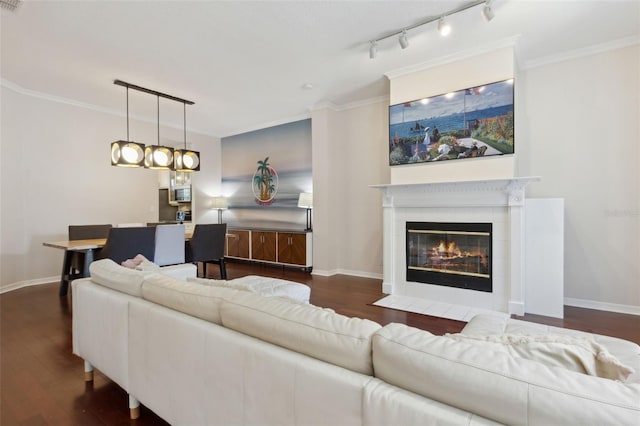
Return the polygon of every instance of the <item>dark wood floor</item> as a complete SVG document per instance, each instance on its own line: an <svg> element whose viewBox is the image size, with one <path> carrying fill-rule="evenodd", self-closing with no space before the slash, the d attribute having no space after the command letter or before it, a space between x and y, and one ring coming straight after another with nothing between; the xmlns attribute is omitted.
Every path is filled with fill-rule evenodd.
<svg viewBox="0 0 640 426"><path fill-rule="evenodd" d="M71 353L71 295L64 298L58 298L58 285L54 283L11 291L0 296L0 422L2 426L21 425L167 425L164 421L142 406L140 419L133 421L129 420L127 393L97 371L93 383L87 384L83 381L83 361ZM461 330L465 323L377 307L370 304L382 297L380 280L344 276L320 277L296 271L260 266L231 263L227 268L230 279L252 274L270 276L305 283L311 287L311 304L332 308L342 314L370 319L384 325L390 322L399 322L430 331L435 334L454 333ZM640 343L640 317L578 308L565 307L565 320L526 315L525 320L615 336ZM210 267L211 273L217 273L215 265Z"/></svg>

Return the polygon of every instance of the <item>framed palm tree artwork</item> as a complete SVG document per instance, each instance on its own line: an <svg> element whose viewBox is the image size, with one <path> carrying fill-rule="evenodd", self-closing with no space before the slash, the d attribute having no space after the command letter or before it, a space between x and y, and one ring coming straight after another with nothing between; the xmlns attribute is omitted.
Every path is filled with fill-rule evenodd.
<svg viewBox="0 0 640 426"><path fill-rule="evenodd" d="M278 191L278 175L275 169L269 165L269 157L267 157L263 160L257 161L258 166L253 176L252 183L252 189L257 204L265 206L272 204Z"/></svg>

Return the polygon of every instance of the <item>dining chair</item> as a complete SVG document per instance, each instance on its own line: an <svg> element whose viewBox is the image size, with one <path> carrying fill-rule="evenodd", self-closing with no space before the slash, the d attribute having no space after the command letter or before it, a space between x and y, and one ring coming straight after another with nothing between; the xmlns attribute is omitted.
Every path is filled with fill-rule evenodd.
<svg viewBox="0 0 640 426"><path fill-rule="evenodd" d="M154 263L160 266L179 264L185 263L185 226L182 224L161 224L155 226L155 240Z"/></svg>
<svg viewBox="0 0 640 426"><path fill-rule="evenodd" d="M108 258L119 264L128 259L133 259L136 255L141 254L150 261L154 261L155 243L155 237L156 227L151 227L144 226L140 227L115 227L111 228L105 244L100 253L100 258Z"/></svg>
<svg viewBox="0 0 640 426"><path fill-rule="evenodd" d="M197 224L194 229L193 234L187 246L187 261L194 263L203 262L203 277L207 277L207 264L212 263L217 263L220 267L220 275L223 280L227 278L225 262L224 261L224 253L226 234L226 224Z"/></svg>

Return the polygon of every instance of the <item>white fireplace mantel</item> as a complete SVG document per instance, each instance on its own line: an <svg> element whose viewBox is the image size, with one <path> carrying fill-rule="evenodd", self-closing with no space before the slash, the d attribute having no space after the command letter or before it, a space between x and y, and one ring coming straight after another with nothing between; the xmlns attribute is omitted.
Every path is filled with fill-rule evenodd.
<svg viewBox="0 0 640 426"><path fill-rule="evenodd" d="M493 206L507 206L524 205L525 187L531 182L542 179L537 177L523 177L504 179L481 180L402 184L371 185L371 187L382 190L384 195L383 202L383 207L470 207Z"/></svg>
<svg viewBox="0 0 640 426"><path fill-rule="evenodd" d="M462 304L474 304L478 307L506 312L517 315L523 315L525 311L524 300L524 242L524 216L525 188L529 183L540 180L539 176L484 180L404 184L370 185L383 192L383 293L430 298L437 301ZM501 253L501 258L494 259L494 292L488 293L424 284L406 282L405 224L407 220L438 221L445 217L455 217L457 221L498 221L497 235L494 239L494 252Z"/></svg>

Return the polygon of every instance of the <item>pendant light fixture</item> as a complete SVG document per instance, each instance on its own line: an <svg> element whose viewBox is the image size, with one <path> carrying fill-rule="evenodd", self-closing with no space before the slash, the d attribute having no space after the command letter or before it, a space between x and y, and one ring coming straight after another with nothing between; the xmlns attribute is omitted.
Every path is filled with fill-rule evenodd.
<svg viewBox="0 0 640 426"><path fill-rule="evenodd" d="M116 141L111 144L111 162L112 166L129 167L142 167L144 162L144 144L130 141L129 136L129 108L128 87L126 88L127 126L127 141L121 140Z"/></svg>
<svg viewBox="0 0 640 426"><path fill-rule="evenodd" d="M200 170L200 159L199 152L186 149L186 104L193 105L194 102L118 80L114 80L114 84L126 87L127 91L127 141L117 141L112 143L111 150L112 165L135 167L143 166L150 169L173 170L191 172ZM129 141L129 119L128 92L129 88L157 96L157 145L146 145ZM184 109L184 149L176 150L170 147L160 146L160 97L183 103Z"/></svg>
<svg viewBox="0 0 640 426"><path fill-rule="evenodd" d="M200 154L199 152L187 149L186 136L186 103L183 103L184 132L184 149L176 149L174 152L174 158L175 160L174 167L176 171L185 172L192 172L200 170Z"/></svg>
<svg viewBox="0 0 640 426"><path fill-rule="evenodd" d="M145 147L144 162L145 168L164 170L174 170L174 160L173 158L174 152L173 148L162 146L160 144L160 127L159 104L160 97L157 93L157 133L158 141L157 145L149 145Z"/></svg>

